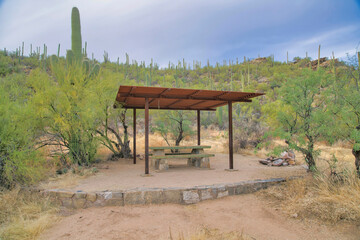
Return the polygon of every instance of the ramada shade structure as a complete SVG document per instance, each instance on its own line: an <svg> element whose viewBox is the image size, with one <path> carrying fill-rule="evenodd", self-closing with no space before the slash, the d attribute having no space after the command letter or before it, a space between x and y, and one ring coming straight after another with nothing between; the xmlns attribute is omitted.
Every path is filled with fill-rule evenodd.
<svg viewBox="0 0 360 240"><path fill-rule="evenodd" d="M251 98L263 95L265 93L256 93L244 92L226 91L204 90L173 88L155 87L133 86L120 86L116 97L116 101L114 107L120 106L124 108L133 109L134 135L133 147L134 157L134 164L136 164L136 109L145 109L145 174L149 174L149 109L182 110L197 110L197 131L198 145L200 145L200 111L215 111L217 107L228 105L229 123L229 169L233 169L233 146L232 123L232 102L251 102Z"/></svg>

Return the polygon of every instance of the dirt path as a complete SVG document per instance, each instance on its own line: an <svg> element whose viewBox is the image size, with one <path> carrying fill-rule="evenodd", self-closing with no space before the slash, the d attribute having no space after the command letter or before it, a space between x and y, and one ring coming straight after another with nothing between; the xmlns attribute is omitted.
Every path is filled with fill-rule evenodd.
<svg viewBox="0 0 360 240"><path fill-rule="evenodd" d="M198 204L189 206L177 205L169 205L135 206L95 208L80 210L71 216L65 217L57 224L42 235L41 239L48 240L75 239L79 240L102 239L124 239L128 240L135 239L169 239L169 231L170 227L173 236L183 233L185 237L195 233L199 228L206 227L219 229L224 232L233 231L239 231L255 239L264 239L268 240L275 239L330 239L359 239L360 233L360 227L345 225L331 227L314 223L305 223L299 220L286 217L274 208L268 206L267 202L254 194L249 194L202 202Z"/></svg>

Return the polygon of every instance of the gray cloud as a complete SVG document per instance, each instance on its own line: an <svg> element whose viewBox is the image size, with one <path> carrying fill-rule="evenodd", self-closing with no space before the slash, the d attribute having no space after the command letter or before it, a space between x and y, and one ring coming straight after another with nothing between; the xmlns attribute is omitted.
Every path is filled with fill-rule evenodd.
<svg viewBox="0 0 360 240"><path fill-rule="evenodd" d="M76 5L80 10L83 40L88 42L88 53L94 53L96 58L102 60L103 50L107 51L112 61L119 57L123 62L126 51L131 58L140 61L145 59L148 64L151 58L164 67L169 60L175 62L184 58L191 63L193 59L205 62L208 58L213 63L245 56L253 58L259 54L263 56L274 54L277 60L284 60L287 50L293 56L304 56L306 51L315 57L317 45L321 43L325 54L329 55L333 50L343 55L355 48L358 41L359 29L356 24L359 20L359 9L355 2L349 1L342 2L327 0L311 1L263 0L253 1L249 0L237 1L233 0L223 1L207 0L193 1L139 0L135 1L115 0L57 0L53 1L39 0L30 1L20 0L5 0L0 8L0 48L15 49L24 41L28 52L30 43L37 47L47 43L49 53L55 53L59 42L62 47L61 55L65 55L65 50L70 48L70 22L71 8Z"/></svg>

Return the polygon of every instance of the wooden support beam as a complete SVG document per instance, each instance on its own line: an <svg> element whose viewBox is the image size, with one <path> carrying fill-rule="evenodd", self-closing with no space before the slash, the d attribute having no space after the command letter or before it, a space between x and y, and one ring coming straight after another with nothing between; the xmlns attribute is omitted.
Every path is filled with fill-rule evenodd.
<svg viewBox="0 0 360 240"><path fill-rule="evenodd" d="M221 102L211 106L209 106L209 108L213 108L221 106L226 104L225 100L224 102Z"/></svg>
<svg viewBox="0 0 360 240"><path fill-rule="evenodd" d="M150 104L157 99L159 98L153 98L153 99L149 101L149 105Z"/></svg>
<svg viewBox="0 0 360 240"><path fill-rule="evenodd" d="M229 169L232 170L233 168L233 133L232 112L232 103L230 100L228 103L228 109L229 127Z"/></svg>
<svg viewBox="0 0 360 240"><path fill-rule="evenodd" d="M149 103L150 104L157 99L161 98L162 95L167 92L171 90L171 88L170 88L163 90L158 96L152 99Z"/></svg>
<svg viewBox="0 0 360 240"><path fill-rule="evenodd" d="M197 110L197 138L199 147L201 145L200 134L201 127L200 122L200 110Z"/></svg>
<svg viewBox="0 0 360 240"><path fill-rule="evenodd" d="M146 175L149 174L149 98L145 98L145 173Z"/></svg>
<svg viewBox="0 0 360 240"><path fill-rule="evenodd" d="M256 93L250 93L246 95L242 98L248 99L246 98L250 98L256 96Z"/></svg>
<svg viewBox="0 0 360 240"><path fill-rule="evenodd" d="M226 105L226 101L223 101L221 102L211 106L209 106L207 107L211 109L213 108L220 107L218 106ZM240 100L232 101L233 102L252 102L252 100L244 99L238 99Z"/></svg>
<svg viewBox="0 0 360 240"><path fill-rule="evenodd" d="M132 94L134 89L136 89L136 86L135 86L131 87L131 88L129 92L129 94ZM127 103L128 97L126 97L124 101L126 103Z"/></svg>
<svg viewBox="0 0 360 240"><path fill-rule="evenodd" d="M170 104L166 106L167 108L178 103L182 101L184 99L179 99Z"/></svg>
<svg viewBox="0 0 360 240"><path fill-rule="evenodd" d="M202 92L200 91L202 90L197 90L191 94L188 95L188 97L191 97L196 95Z"/></svg>
<svg viewBox="0 0 360 240"><path fill-rule="evenodd" d="M222 93L219 95L215 97L200 97L202 98L196 97L196 94L192 95L184 96L180 95L180 96L171 95L165 96L167 95L151 94L140 94L142 93L137 94L125 93L118 95L117 100L121 102L120 98L126 98L130 97L139 98L149 98L162 99L160 98L169 99L189 99L200 100L219 101L228 101L227 99L223 99L219 97L229 93L231 92L225 92L227 93ZM248 99L244 99L244 97L242 97L238 100L235 101L245 101Z"/></svg>
<svg viewBox="0 0 360 240"><path fill-rule="evenodd" d="M216 99L220 99L221 101L220 97L221 97L229 93L230 92L224 92L214 97Z"/></svg>
<svg viewBox="0 0 360 240"><path fill-rule="evenodd" d="M136 164L136 109L133 109L133 164Z"/></svg>
<svg viewBox="0 0 360 240"><path fill-rule="evenodd" d="M150 107L149 105L149 109L164 110L193 110L210 111L216 111L216 109L208 107L209 108L202 108L200 109L195 107L193 108L185 107L187 108L179 108L165 107L159 108L155 106L156 107ZM145 109L145 107L140 105L138 106L132 106L130 107L124 106L124 108L129 109L135 109L133 108L140 109ZM221 104L224 105L224 103Z"/></svg>
<svg viewBox="0 0 360 240"><path fill-rule="evenodd" d="M188 106L190 108L197 105L201 104L208 101L204 100L202 101L200 101L196 103L192 104Z"/></svg>

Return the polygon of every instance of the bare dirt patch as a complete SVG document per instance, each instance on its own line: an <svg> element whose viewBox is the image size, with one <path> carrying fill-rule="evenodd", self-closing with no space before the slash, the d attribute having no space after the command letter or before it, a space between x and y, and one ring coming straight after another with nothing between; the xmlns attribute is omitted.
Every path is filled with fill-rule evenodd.
<svg viewBox="0 0 360 240"><path fill-rule="evenodd" d="M222 232L236 231L241 232L255 239L330 239L357 239L360 234L360 227L342 224L336 226L324 225L317 222L306 222L284 216L276 208L269 206L268 202L254 194L249 194L202 202L198 204L188 206L167 204L161 205L113 207L93 208L81 210L70 216L64 218L55 226L44 233L40 239L75 239L79 240L98 239L169 239L170 228L174 240L180 235L184 235L186 239L194 235L202 228L217 229Z"/></svg>
<svg viewBox="0 0 360 240"><path fill-rule="evenodd" d="M306 170L301 166L277 167L275 168L262 165L258 163L259 157L247 156L236 154L234 156L234 166L238 171L231 172L223 170L229 167L227 154L221 154L217 153L214 158L211 158L211 169L201 169L193 167L187 167L186 160L178 160L171 163L172 165L169 170L158 172L151 170L152 177L145 177L141 176L144 172L144 160L139 160L136 165L132 164L132 159L121 159L115 162L107 162L98 167L99 172L85 179L77 179L77 185L68 187L64 184L64 189L89 192L102 191L108 190L109 191L124 190L138 188L192 187L203 185L223 184L244 181L248 180L263 179L297 176L306 174ZM48 185L49 186L56 186L56 184Z"/></svg>

